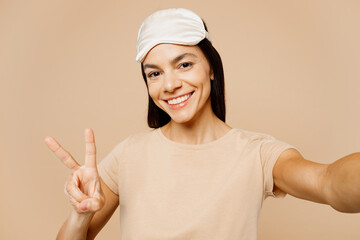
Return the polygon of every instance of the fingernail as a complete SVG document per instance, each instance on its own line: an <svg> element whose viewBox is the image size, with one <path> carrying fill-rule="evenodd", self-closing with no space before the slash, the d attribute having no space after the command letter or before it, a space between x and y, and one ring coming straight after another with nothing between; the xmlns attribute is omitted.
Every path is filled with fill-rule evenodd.
<svg viewBox="0 0 360 240"><path fill-rule="evenodd" d="M86 205L86 209L90 209L90 202L87 202Z"/></svg>

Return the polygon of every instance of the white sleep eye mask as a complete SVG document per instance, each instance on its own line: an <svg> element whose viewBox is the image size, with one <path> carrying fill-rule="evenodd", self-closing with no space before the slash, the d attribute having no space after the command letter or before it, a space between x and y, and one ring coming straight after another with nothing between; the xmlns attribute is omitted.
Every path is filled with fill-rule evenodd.
<svg viewBox="0 0 360 240"><path fill-rule="evenodd" d="M172 8L158 11L147 17L139 28L137 40L137 51L136 62L142 62L149 51L155 46L161 43L168 43L184 45L195 45L205 38L211 41L211 39L208 33L205 29L202 19L195 13L189 10L181 8Z"/></svg>

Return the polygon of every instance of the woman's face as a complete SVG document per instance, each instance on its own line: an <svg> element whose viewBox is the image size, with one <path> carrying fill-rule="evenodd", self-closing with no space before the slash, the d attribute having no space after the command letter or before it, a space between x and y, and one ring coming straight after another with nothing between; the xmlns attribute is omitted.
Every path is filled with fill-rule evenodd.
<svg viewBox="0 0 360 240"><path fill-rule="evenodd" d="M195 119L208 111L212 111L210 97L210 92L211 88L210 81L213 78L209 63L199 47L195 46L187 46L171 44L159 44L152 49L147 55L143 62L144 71L146 76L150 96L156 105L163 110L177 123L185 123Z"/></svg>

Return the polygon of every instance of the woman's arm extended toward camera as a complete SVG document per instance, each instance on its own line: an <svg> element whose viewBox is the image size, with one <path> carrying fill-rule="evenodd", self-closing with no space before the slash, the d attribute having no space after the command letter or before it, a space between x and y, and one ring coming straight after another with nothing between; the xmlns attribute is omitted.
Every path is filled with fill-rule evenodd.
<svg viewBox="0 0 360 240"><path fill-rule="evenodd" d="M353 213L360 212L360 153L354 153L344 157L330 164L321 164L305 160L297 150L293 149L288 149L281 154L274 167L273 171L275 187L296 197L320 203L328 204L340 212Z"/></svg>
<svg viewBox="0 0 360 240"><path fill-rule="evenodd" d="M328 166L327 171L325 185L325 189L328 201L331 206L338 211L351 213L360 212L360 153L353 153L338 160Z"/></svg>

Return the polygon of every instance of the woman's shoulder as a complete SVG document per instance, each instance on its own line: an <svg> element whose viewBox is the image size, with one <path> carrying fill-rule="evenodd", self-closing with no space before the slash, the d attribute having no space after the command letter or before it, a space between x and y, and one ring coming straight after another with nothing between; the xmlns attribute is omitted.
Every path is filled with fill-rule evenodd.
<svg viewBox="0 0 360 240"><path fill-rule="evenodd" d="M156 133L156 129L148 129L150 130L145 130L141 132L133 133L124 138L114 146L110 154L113 154L114 156L118 156L129 153L133 153L135 151L139 151L139 149L142 149L147 145L155 139L151 139Z"/></svg>
<svg viewBox="0 0 360 240"><path fill-rule="evenodd" d="M254 131L246 130L238 128L234 128L233 130L238 138L247 139L245 140L251 141L255 141L270 140L274 140L275 138L271 135L266 133Z"/></svg>

